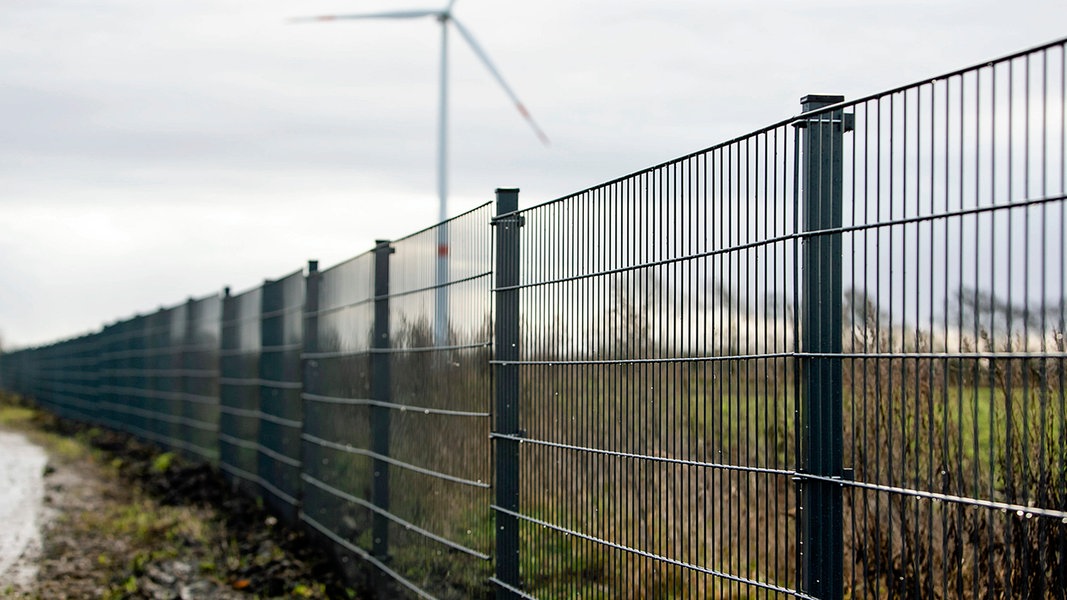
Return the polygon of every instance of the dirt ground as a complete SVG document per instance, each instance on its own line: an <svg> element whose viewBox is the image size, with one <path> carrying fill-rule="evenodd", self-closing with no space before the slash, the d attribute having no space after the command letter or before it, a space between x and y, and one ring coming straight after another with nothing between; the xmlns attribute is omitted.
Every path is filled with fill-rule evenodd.
<svg viewBox="0 0 1067 600"><path fill-rule="evenodd" d="M0 426L23 433L48 450L50 458L44 474L44 522L41 545L20 560L37 563L36 579L26 585L0 584L0 599L129 598L147 599L358 598L362 595L347 587L334 563L302 534L286 528L254 502L234 492L212 467L187 462L120 434L88 428L0 401Z"/></svg>

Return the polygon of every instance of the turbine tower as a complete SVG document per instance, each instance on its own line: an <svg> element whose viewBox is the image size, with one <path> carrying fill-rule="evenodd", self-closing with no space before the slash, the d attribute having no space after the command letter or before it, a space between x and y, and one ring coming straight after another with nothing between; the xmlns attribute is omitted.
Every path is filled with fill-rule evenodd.
<svg viewBox="0 0 1067 600"><path fill-rule="evenodd" d="M437 184L439 200L439 221L443 223L448 217L447 205L448 189L447 167L448 163L448 33L449 25L453 26L515 105L520 114L530 125L541 142L547 146L548 139L485 52L465 26L453 16L452 9L456 0L450 0L444 9L395 11L361 14L341 14L292 19L296 22L323 22L343 20L393 19L415 19L429 17L435 18L441 25L441 49L437 163ZM438 229L436 253L436 290L434 320L435 345L442 346L447 343L448 330L449 292L446 286L449 278L449 246L447 226L441 225Z"/></svg>

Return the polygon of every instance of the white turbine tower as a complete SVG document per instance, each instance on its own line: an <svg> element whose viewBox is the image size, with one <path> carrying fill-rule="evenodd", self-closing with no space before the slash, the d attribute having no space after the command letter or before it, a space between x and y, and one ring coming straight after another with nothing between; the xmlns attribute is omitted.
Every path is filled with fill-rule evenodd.
<svg viewBox="0 0 1067 600"><path fill-rule="evenodd" d="M477 42L467 28L452 15L452 8L456 0L450 0L443 10L414 10L359 14L328 15L294 19L295 22L319 22L344 20L393 19L413 19L433 17L441 24L441 52L437 165L437 183L439 199L439 221L444 222L448 217L447 207L448 185L447 171L448 155L447 125L448 109L448 28L451 23L515 105L522 117L527 121L543 144L548 145L548 139L509 85L505 81L484 50ZM447 228L442 226L438 228L436 274L436 291L434 323L436 345L441 346L447 342L448 301L449 295L447 287L449 245Z"/></svg>

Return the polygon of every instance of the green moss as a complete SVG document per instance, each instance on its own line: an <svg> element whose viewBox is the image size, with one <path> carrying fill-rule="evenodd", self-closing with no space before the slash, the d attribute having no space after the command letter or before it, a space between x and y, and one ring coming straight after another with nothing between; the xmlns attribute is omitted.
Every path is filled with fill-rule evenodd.
<svg viewBox="0 0 1067 600"><path fill-rule="evenodd" d="M151 468L153 473L165 473L170 467L174 458L174 454L170 452L165 452L156 456L153 461Z"/></svg>

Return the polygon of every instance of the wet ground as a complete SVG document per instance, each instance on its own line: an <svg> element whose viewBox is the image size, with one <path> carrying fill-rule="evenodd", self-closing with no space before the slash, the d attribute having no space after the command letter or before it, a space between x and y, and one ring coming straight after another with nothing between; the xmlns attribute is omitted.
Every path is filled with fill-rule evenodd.
<svg viewBox="0 0 1067 600"><path fill-rule="evenodd" d="M253 501L234 491L212 466L184 461L130 437L37 414L15 428L48 447L48 456L21 435L0 428L0 507L8 511L0 514L0 542L5 550L0 576L0 599L118 598L237 600L245 598L358 598L366 596L350 589L334 562L304 534L285 527ZM40 538L36 535L38 523L43 523Z"/></svg>
<svg viewBox="0 0 1067 600"><path fill-rule="evenodd" d="M42 479L48 458L46 452L19 433L0 431L0 581L6 585L23 586L33 580L36 574L36 558L40 551L40 526L44 488Z"/></svg>

